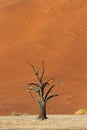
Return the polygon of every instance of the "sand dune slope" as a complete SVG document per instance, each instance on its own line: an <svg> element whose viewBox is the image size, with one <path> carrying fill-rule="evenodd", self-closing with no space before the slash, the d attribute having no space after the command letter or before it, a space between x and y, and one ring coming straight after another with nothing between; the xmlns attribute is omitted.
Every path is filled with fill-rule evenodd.
<svg viewBox="0 0 87 130"><path fill-rule="evenodd" d="M27 60L32 63L37 67L41 65L42 60L44 59L46 68L46 74L44 78L45 80L51 77L55 77L57 81L62 81L65 83L55 89L59 94L58 98L56 98L51 102L49 102L48 107L48 113L58 113L63 114L72 113L78 109L87 107L86 101L87 97L86 90L87 92L87 1L85 0L37 0L0 0L0 60L1 58L0 67L0 114L8 114L14 111L21 111L21 112L25 111L31 114L33 113L37 113L38 109L37 107L35 112L34 107L35 107L29 94L26 90L27 84L35 79L34 75L32 72L31 68L28 67L25 62Z"/></svg>

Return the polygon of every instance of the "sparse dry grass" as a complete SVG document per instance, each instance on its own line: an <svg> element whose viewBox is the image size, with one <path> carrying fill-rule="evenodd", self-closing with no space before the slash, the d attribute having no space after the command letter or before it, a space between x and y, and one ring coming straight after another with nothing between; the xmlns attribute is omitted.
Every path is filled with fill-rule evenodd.
<svg viewBox="0 0 87 130"><path fill-rule="evenodd" d="M29 114L25 112L24 113L18 112L14 112L16 111L12 112L12 114L10 115L15 116L27 116Z"/></svg>
<svg viewBox="0 0 87 130"><path fill-rule="evenodd" d="M75 114L78 115L87 115L87 109L80 109L76 111Z"/></svg>

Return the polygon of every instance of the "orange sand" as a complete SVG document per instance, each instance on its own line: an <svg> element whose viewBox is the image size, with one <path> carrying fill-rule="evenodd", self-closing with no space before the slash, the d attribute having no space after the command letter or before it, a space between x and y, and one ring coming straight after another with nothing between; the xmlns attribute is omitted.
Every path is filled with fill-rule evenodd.
<svg viewBox="0 0 87 130"><path fill-rule="evenodd" d="M38 68L41 64L43 58L45 62L46 71L44 79L49 79L47 78L55 77L57 81L62 81L65 83L56 87L55 91L59 93L59 96L49 102L47 108L47 112L51 114L70 114L74 113L77 109L82 108L87 108L87 49L87 0L0 0L0 61L1 59L0 66L0 115L6 115L10 114L14 111L19 112L27 112L30 114L36 114L38 111L38 107L33 102L29 94L26 90L28 82L29 83L35 79L34 75L31 69L25 62L27 60L32 63Z"/></svg>

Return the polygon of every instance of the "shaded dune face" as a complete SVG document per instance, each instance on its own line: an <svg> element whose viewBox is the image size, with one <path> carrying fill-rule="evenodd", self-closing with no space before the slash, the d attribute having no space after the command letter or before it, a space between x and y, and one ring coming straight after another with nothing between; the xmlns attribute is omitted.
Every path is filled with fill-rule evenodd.
<svg viewBox="0 0 87 130"><path fill-rule="evenodd" d="M36 0L0 0L0 60L1 58L0 67L0 115L4 115L9 114L13 111L22 112L27 112L30 114L36 114L38 111L38 109L34 103L33 103L29 93L26 90L28 83L35 80L34 74L31 69L24 61L28 61L34 64L38 68L41 64L43 58L45 62L46 72L43 80L49 79L47 78L55 77L57 81L62 81L65 83L56 87L54 91L59 93L59 96L54 99L48 103L47 109L48 113L53 114L53 113L58 114L71 114L75 111L80 108L86 108L87 106L86 102L87 96L86 92L87 88L87 0L77 0L79 1L73 0Z"/></svg>

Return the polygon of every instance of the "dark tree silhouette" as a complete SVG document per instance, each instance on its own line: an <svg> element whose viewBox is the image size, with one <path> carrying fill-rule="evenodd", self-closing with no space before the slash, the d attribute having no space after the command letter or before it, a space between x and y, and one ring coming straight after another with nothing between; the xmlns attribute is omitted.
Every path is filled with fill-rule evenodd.
<svg viewBox="0 0 87 130"><path fill-rule="evenodd" d="M50 79L44 82L43 81L43 77L45 72L44 61L42 63L42 72L40 77L39 74L39 68L37 71L36 69L33 64L32 64L28 62L26 62L33 70L36 77L38 81L38 83L30 82L32 83L28 84L28 90L35 91L33 92L37 93L38 97L38 101L36 101L39 107L40 111L39 117L38 118L43 120L46 119L47 119L46 112L46 103L51 99L56 96L58 96L58 94L54 94L50 95L51 90L55 87L55 84L51 85L50 87L46 93L45 95L45 90L46 86L50 85L49 83L55 79ZM32 95L33 100L35 101L33 97Z"/></svg>

